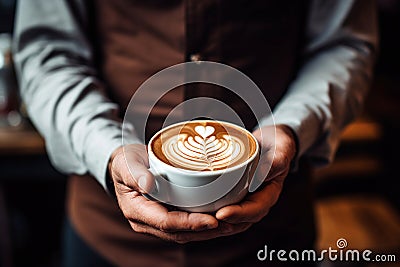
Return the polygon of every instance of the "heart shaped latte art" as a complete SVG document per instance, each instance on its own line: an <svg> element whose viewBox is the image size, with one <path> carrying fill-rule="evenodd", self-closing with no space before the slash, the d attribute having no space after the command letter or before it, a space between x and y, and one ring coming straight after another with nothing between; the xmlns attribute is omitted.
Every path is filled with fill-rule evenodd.
<svg viewBox="0 0 400 267"><path fill-rule="evenodd" d="M215 129L214 127L210 126L205 126L199 125L195 127L195 132L197 132L201 137L206 138L212 134L214 133Z"/></svg>
<svg viewBox="0 0 400 267"><path fill-rule="evenodd" d="M187 131L163 140L163 146L162 144L163 153L171 164L177 167L192 170L215 170L225 168L235 163L235 161L242 157L245 151L243 141L236 137L232 136L225 132L218 134L213 126L196 125L191 131Z"/></svg>

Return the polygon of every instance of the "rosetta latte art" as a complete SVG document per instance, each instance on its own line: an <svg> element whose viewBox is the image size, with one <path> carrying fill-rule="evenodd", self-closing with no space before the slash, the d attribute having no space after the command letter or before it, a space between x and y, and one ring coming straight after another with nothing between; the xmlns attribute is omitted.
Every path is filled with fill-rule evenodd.
<svg viewBox="0 0 400 267"><path fill-rule="evenodd" d="M195 170L213 170L226 168L228 166L234 165L237 160L240 160L245 152L245 146L242 140L226 133L219 134L215 134L215 128L212 126L205 126L197 125L194 129L193 133L181 133L175 136L163 140L163 146L162 144L163 153L172 165L186 169Z"/></svg>

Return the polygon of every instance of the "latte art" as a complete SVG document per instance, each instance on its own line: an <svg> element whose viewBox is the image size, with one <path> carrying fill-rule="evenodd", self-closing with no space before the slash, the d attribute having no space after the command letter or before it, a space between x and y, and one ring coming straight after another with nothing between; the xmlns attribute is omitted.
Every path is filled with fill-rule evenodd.
<svg viewBox="0 0 400 267"><path fill-rule="evenodd" d="M151 148L156 157L165 163L174 167L188 170L199 171L214 171L224 169L241 164L247 160L253 155L257 148L257 143L252 135L244 129L235 125L228 123L209 120L198 120L178 124L165 128L152 138Z"/></svg>
<svg viewBox="0 0 400 267"><path fill-rule="evenodd" d="M207 126L197 125L193 131L181 133L175 136L171 136L163 139L162 150L163 153L171 165L178 166L185 169L196 170L211 170L222 169L234 164L245 157L246 150L244 142L240 139L225 132L217 133L216 134L214 126Z"/></svg>

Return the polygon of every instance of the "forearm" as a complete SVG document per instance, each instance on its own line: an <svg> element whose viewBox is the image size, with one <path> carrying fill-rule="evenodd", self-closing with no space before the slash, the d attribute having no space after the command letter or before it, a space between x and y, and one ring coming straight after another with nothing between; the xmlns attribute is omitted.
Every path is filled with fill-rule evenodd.
<svg viewBox="0 0 400 267"><path fill-rule="evenodd" d="M299 141L298 156L306 154L314 160L316 164L325 164L332 161L339 139L340 133L345 126L358 115L362 108L363 102L368 91L372 69L372 61L365 57L359 55L350 48L338 47L319 55L305 65L298 78L292 85L289 92L276 108L274 112L276 124L285 124L293 129Z"/></svg>
<svg viewBox="0 0 400 267"><path fill-rule="evenodd" d="M376 51L376 19L372 1L361 1L354 3L350 1L314 1L314 10L312 10L309 26L310 41L305 52L304 63L296 78L290 86L286 94L274 110L275 124L286 124L293 129L299 141L298 156L306 155L314 160L314 164L325 164L332 160L338 143L341 130L360 112L371 81L373 64ZM265 118L260 125L269 125L273 123L272 118ZM366 22L360 28L360 21Z"/></svg>
<svg viewBox="0 0 400 267"><path fill-rule="evenodd" d="M28 112L34 124L45 138L49 156L56 168L65 173L83 174L89 172L93 175L104 185L108 159L113 151L121 145L122 125L117 115L118 107L107 98L104 92L104 87L97 77L92 62L92 52L84 33L83 28L75 14L71 14L71 9L67 1L19 1L15 33L15 62L18 73L22 97L27 106Z"/></svg>

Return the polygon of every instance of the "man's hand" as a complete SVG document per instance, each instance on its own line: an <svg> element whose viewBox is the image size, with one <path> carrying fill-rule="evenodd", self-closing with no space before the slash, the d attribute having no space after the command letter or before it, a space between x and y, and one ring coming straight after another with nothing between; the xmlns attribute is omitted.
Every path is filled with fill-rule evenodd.
<svg viewBox="0 0 400 267"><path fill-rule="evenodd" d="M246 223L232 224L224 222L219 222L214 216L207 214L195 213L191 213L180 211L170 211L160 203L146 199L141 193L149 192L154 186L154 177L148 170L148 157L145 145L129 145L118 149L113 153L108 166L110 174L114 183L115 191L120 208L134 231L141 233L149 234L163 239L183 243L211 239L220 236L231 235L245 230L252 224ZM127 160L131 166L132 176L130 173L127 164Z"/></svg>
<svg viewBox="0 0 400 267"><path fill-rule="evenodd" d="M273 136L274 126L269 126L263 127L257 130L253 133L261 146L261 153L259 170L256 175L261 175L266 174L270 165L271 167L267 177L256 177L256 179L263 179L265 181L260 190L248 195L241 203L224 207L217 211L216 218L225 222L234 224L239 223L254 223L259 221L268 214L269 210L277 201L282 190L283 183L289 171L291 162L296 153L296 143L292 132L286 125L277 125L275 139L275 157L272 153L272 149L271 136ZM273 158L272 165L270 163Z"/></svg>

